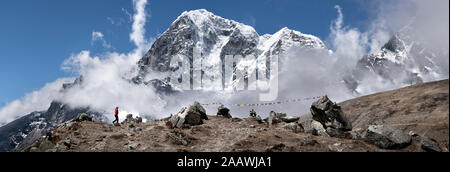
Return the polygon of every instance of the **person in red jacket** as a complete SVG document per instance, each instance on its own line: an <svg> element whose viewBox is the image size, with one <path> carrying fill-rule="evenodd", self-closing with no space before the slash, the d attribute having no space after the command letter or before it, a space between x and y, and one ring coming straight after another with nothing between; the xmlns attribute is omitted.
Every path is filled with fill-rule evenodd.
<svg viewBox="0 0 450 172"><path fill-rule="evenodd" d="M116 119L112 122L114 123L117 122L115 123L119 123L119 117L118 119L119 110L118 109L120 108L116 107L115 110L114 114L115 118Z"/></svg>

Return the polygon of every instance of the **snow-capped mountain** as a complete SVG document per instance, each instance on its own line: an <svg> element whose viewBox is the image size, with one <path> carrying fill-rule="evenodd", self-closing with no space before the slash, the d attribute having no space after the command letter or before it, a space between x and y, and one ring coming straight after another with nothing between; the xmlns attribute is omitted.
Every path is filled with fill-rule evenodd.
<svg viewBox="0 0 450 172"><path fill-rule="evenodd" d="M272 55L277 55L282 53L293 47L300 47L320 49L326 49L325 44L317 37L285 28L272 35L268 34L260 36L253 27L231 20L225 19L203 9L185 12L175 20L172 24L154 43L151 48L139 62L140 74L133 80L137 83L142 83L148 81L145 77L150 71L165 72L171 71L170 64L171 58L177 55L182 55L188 58L191 64L193 60L193 51L194 47L200 51L202 60L206 66L202 74L214 78L224 78L223 74L215 66L220 63L224 65L224 57L227 55L240 55L244 57L248 55L253 55L258 58L263 58L265 60Z"/></svg>
<svg viewBox="0 0 450 172"><path fill-rule="evenodd" d="M407 26L392 36L388 42L382 47L378 53L370 54L366 55L357 62L356 68L351 75L344 79L348 87L354 91L358 92L362 90L359 87L359 83L367 77L367 75L374 75L389 82L399 84L410 85L429 81L439 77L443 72L441 70L433 59L434 59L443 54L435 54L435 52L426 48L421 42L417 41L411 37L412 29Z"/></svg>

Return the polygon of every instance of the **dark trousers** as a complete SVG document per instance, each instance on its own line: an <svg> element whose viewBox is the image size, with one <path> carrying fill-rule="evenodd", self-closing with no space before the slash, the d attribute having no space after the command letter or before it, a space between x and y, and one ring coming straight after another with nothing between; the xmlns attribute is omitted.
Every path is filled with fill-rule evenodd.
<svg viewBox="0 0 450 172"><path fill-rule="evenodd" d="M115 120L112 122L115 123L115 122L119 123L119 120L118 115L115 115Z"/></svg>

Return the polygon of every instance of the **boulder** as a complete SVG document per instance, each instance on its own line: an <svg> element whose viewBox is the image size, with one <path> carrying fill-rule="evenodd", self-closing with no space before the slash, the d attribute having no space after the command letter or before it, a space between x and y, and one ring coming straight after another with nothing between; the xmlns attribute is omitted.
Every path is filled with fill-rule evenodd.
<svg viewBox="0 0 450 172"><path fill-rule="evenodd" d="M71 141L68 137L67 139L63 141L63 145L65 145L69 150L71 148L72 144L71 145Z"/></svg>
<svg viewBox="0 0 450 172"><path fill-rule="evenodd" d="M339 134L340 132L345 131L351 131L352 127L351 123L347 118L341 109L342 108L335 103L333 103L327 96L323 96L325 97L322 97L317 101L313 103L310 109L312 116L313 120L317 121L321 123L325 129L332 128L332 129L327 130L333 133L330 134L332 135Z"/></svg>
<svg viewBox="0 0 450 172"><path fill-rule="evenodd" d="M132 143L128 144L127 148L130 150L134 150L138 148L140 145L139 143Z"/></svg>
<svg viewBox="0 0 450 172"><path fill-rule="evenodd" d="M200 103L196 101L197 102L193 102L195 103L191 106L192 110L200 114L201 119L208 120L207 113L206 115L206 110L204 108Z"/></svg>
<svg viewBox="0 0 450 172"><path fill-rule="evenodd" d="M75 121L79 122L86 121L92 121L92 117L85 113L81 113L83 114L79 114Z"/></svg>
<svg viewBox="0 0 450 172"><path fill-rule="evenodd" d="M426 151L429 152L441 152L441 150L438 144L434 140L427 137L421 137L420 140L421 148Z"/></svg>
<svg viewBox="0 0 450 172"><path fill-rule="evenodd" d="M411 144L411 136L405 133L400 130L388 125L370 125L366 130L364 135L364 139L369 142L381 148L386 149L401 149Z"/></svg>
<svg viewBox="0 0 450 172"><path fill-rule="evenodd" d="M285 129L293 131L295 133L299 132L299 126L295 123L288 123L284 125L284 127Z"/></svg>
<svg viewBox="0 0 450 172"><path fill-rule="evenodd" d="M286 118L288 116L284 113L277 113L273 111L271 111L268 118L264 119L264 120L268 122L269 126L271 126L275 124L279 123L283 121L282 118Z"/></svg>
<svg viewBox="0 0 450 172"><path fill-rule="evenodd" d="M75 131L73 132L74 136L79 136L80 134L80 132L79 131Z"/></svg>
<svg viewBox="0 0 450 172"><path fill-rule="evenodd" d="M255 117L254 117L256 121L260 124L264 122L260 116L258 115Z"/></svg>
<svg viewBox="0 0 450 172"><path fill-rule="evenodd" d="M418 134L413 131L411 131L408 133L409 135L414 137L419 136Z"/></svg>
<svg viewBox="0 0 450 172"><path fill-rule="evenodd" d="M281 117L281 120L284 122L288 123L292 123L297 121L301 118L300 117L288 116L284 116L286 117Z"/></svg>
<svg viewBox="0 0 450 172"><path fill-rule="evenodd" d="M128 114L126 117L126 119L122 122L125 123L133 123L131 122L138 123L142 123L143 120L142 117L140 117L136 116L134 119L132 114Z"/></svg>
<svg viewBox="0 0 450 172"><path fill-rule="evenodd" d="M172 126L172 128L181 128L184 124L193 125L199 125L203 124L203 119L207 119L206 112L204 108L197 102L195 102L195 103L187 108L186 107L182 108L180 112L177 114L172 116L169 120L169 122Z"/></svg>
<svg viewBox="0 0 450 172"><path fill-rule="evenodd" d="M232 117L229 112L231 111L226 107L224 105L220 105L218 108L217 116L222 116L226 118L232 118Z"/></svg>
<svg viewBox="0 0 450 172"><path fill-rule="evenodd" d="M128 114L126 117L126 121L127 121L131 122L133 119L133 115L132 114Z"/></svg>
<svg viewBox="0 0 450 172"><path fill-rule="evenodd" d="M135 120L136 123L142 123L143 121L142 117L136 117Z"/></svg>
<svg viewBox="0 0 450 172"><path fill-rule="evenodd" d="M329 135L326 131L326 130L322 125L322 124L314 120L310 119L307 120L301 124L305 132L308 133L318 136L329 136Z"/></svg>

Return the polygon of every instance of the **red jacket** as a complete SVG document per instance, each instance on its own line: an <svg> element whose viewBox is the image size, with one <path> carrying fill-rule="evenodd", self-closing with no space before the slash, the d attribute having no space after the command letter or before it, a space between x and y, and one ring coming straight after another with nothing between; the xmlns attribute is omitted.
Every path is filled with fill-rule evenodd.
<svg viewBox="0 0 450 172"><path fill-rule="evenodd" d="M118 114L118 109L116 107L115 111L114 115L115 114L116 117Z"/></svg>

